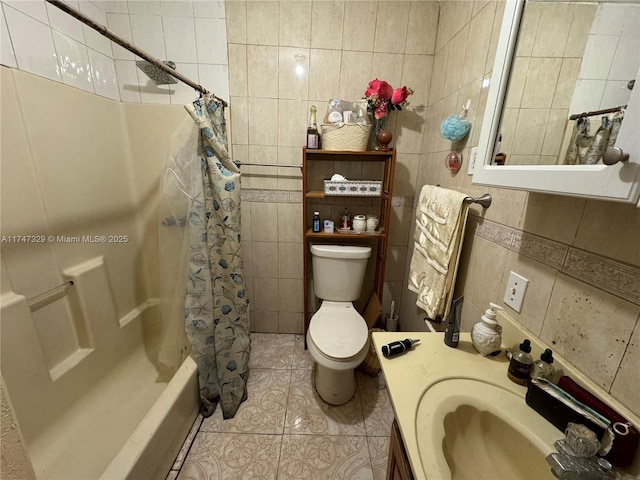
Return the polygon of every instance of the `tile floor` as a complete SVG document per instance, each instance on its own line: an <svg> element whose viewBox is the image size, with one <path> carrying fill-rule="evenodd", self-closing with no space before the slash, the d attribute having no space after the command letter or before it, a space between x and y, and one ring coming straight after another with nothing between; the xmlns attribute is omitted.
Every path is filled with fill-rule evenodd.
<svg viewBox="0 0 640 480"><path fill-rule="evenodd" d="M252 347L248 385L248 399L241 405L234 419L223 421L219 407L208 419L198 418L166 480L248 479L313 480L335 479L380 480L385 478L390 433L394 414L382 377L373 377L357 372L357 390L353 398L343 406L331 406L321 401L313 386L313 361L303 346L303 337L299 335L253 333L251 337Z"/></svg>

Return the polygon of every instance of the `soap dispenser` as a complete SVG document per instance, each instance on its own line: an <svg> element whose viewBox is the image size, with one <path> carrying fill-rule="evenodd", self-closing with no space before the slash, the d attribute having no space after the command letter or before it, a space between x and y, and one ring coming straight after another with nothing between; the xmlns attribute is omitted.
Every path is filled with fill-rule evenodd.
<svg viewBox="0 0 640 480"><path fill-rule="evenodd" d="M490 303L490 307L481 318L481 322L476 323L473 328L471 333L471 337L474 348L482 355L485 356L500 350L502 339L502 328L498 323L496 310L504 310L498 304Z"/></svg>
<svg viewBox="0 0 640 480"><path fill-rule="evenodd" d="M541 355L539 360L536 360L533 364L531 372L531 378L537 378L542 377L552 382L555 373L555 369L552 364L554 360L552 354L552 350L547 348Z"/></svg>

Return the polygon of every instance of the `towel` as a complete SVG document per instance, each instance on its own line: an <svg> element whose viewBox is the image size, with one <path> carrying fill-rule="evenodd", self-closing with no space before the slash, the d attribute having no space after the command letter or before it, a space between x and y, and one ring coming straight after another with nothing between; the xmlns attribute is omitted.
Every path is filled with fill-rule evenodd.
<svg viewBox="0 0 640 480"><path fill-rule="evenodd" d="M455 280L467 218L468 206L464 201L467 195L451 190L425 184L421 191L416 212L416 227L414 235L414 247L409 274L408 289L418 294L417 305L426 312L429 318L442 320L448 315L451 305Z"/></svg>

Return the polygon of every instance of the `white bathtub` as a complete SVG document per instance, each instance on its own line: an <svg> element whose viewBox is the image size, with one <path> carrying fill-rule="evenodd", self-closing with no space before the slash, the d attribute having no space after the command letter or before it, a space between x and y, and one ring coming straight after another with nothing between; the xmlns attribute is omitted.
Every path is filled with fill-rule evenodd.
<svg viewBox="0 0 640 480"><path fill-rule="evenodd" d="M11 294L2 296L2 341L3 373L18 422L25 434L26 449L37 478L44 480L91 480L95 479L124 480L164 480L172 465L198 413L199 405L196 365L189 356L168 381L163 379L155 359L159 312L157 301L150 300L137 307L122 319L110 343L83 355L78 361L68 362L67 371L54 380L51 368L47 373L33 361L36 341L28 339L29 313L24 297ZM95 281L103 266L98 262L76 275L76 286L82 295L82 282ZM42 389L36 393L36 384Z"/></svg>

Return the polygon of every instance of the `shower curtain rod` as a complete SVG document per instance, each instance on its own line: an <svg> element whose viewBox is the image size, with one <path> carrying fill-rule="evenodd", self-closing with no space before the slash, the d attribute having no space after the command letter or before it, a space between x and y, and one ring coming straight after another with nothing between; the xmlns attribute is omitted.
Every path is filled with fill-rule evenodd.
<svg viewBox="0 0 640 480"><path fill-rule="evenodd" d="M102 35L162 70L172 76L195 89L203 94L211 93L208 90L176 71L172 69L153 56L113 32L107 27L94 21L94 20L60 0L45 0L98 32ZM215 99L223 103L226 108L227 104L226 101L214 95Z"/></svg>
<svg viewBox="0 0 640 480"><path fill-rule="evenodd" d="M587 112L585 112L578 114L574 114L569 117L569 120L576 120L580 118L594 116L604 114L617 112L627 108L627 105L622 105L617 107L599 110Z"/></svg>

